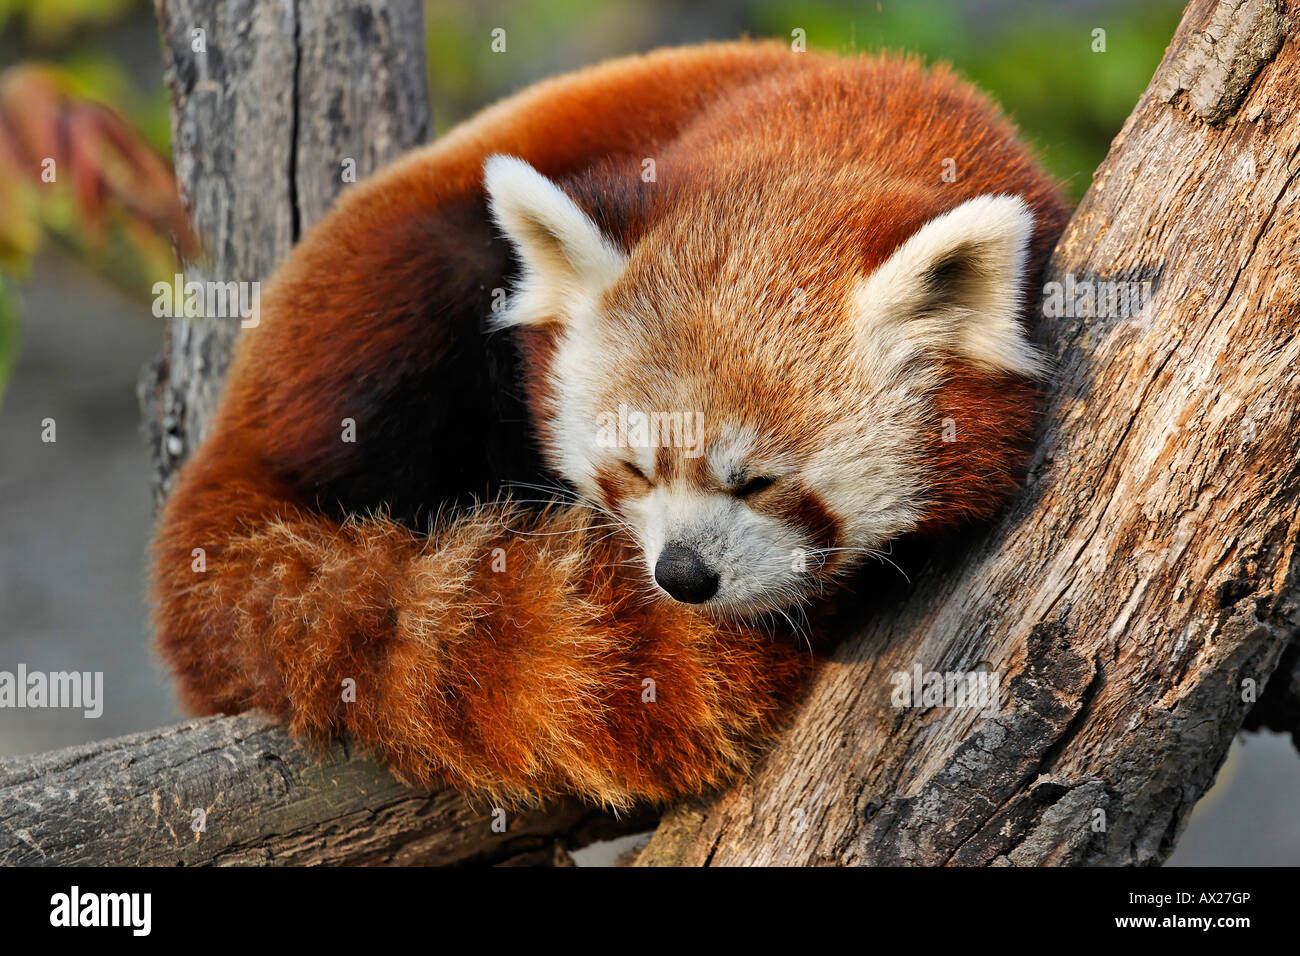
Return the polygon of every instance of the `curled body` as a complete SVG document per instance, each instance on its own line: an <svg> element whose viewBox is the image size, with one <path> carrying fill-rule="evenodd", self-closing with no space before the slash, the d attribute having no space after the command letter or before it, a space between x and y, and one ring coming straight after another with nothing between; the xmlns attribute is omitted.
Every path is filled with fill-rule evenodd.
<svg viewBox="0 0 1300 956"><path fill-rule="evenodd" d="M935 535L991 514L1016 486L1034 426L1035 381L1046 365L1027 335L1027 291L1065 220L1064 202L993 105L950 74L898 58L794 54L781 45L736 43L669 51L611 62L531 87L355 187L300 242L264 292L259 325L242 333L212 431L180 474L159 520L153 570L157 639L191 709L204 713L264 708L310 739L346 734L410 779L527 800L563 791L615 806L700 792L742 773L797 700L813 660L784 622L799 613L811 619L838 579L901 534ZM509 489L563 489L550 504L506 503ZM192 549L204 548L205 570L194 571Z"/></svg>

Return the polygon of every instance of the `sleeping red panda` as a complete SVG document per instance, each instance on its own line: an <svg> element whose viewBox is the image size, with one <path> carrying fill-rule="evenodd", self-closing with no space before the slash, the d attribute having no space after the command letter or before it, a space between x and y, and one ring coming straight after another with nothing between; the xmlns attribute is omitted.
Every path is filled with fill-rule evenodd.
<svg viewBox="0 0 1300 956"><path fill-rule="evenodd" d="M1025 334L1031 287L1067 215L1061 196L993 106L950 73L897 58L796 54L777 44L732 43L625 58L530 87L355 187L300 242L263 292L259 325L242 333L212 431L179 476L157 526L152 582L158 643L190 708L204 714L262 708L311 741L346 734L408 779L523 801L569 792L612 806L697 793L741 774L796 701L813 663L781 616L829 591L838 577L901 534L940 532L991 514L1017 484L1030 438L1042 358Z"/></svg>

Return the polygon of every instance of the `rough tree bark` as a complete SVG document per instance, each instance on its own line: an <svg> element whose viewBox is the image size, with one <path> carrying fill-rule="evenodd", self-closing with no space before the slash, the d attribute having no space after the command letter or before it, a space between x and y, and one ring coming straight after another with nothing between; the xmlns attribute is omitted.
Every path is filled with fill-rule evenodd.
<svg viewBox="0 0 1300 956"><path fill-rule="evenodd" d="M635 827L645 829L653 819L630 817L615 821L572 800L529 812L501 812L449 790L417 791L404 786L379 767L334 747L325 755L310 754L295 746L282 731L253 716L210 719L36 756L0 760L0 865L171 865L468 864L567 865L568 851Z"/></svg>
<svg viewBox="0 0 1300 956"><path fill-rule="evenodd" d="M1150 280L1155 299L1139 318L1045 318L1041 332L1059 366L1046 394L1046 418L1026 489L1006 516L955 557L925 561L902 603L876 610L836 652L784 740L751 781L707 803L679 808L664 819L640 864L1151 864L1165 859L1191 807L1209 786L1250 706L1297 632L1300 519L1300 356L1296 201L1300 174L1300 57L1296 0L1197 0L1191 4L1149 88L1121 132L1054 254L1046 280ZM925 671L991 670L1001 676L1002 710L990 719L970 709L895 707L890 676L919 666ZM1277 676L1280 697L1256 723L1285 724L1288 672Z"/></svg>
<svg viewBox="0 0 1300 956"><path fill-rule="evenodd" d="M1196 0L1056 251L1047 279L1151 281L1155 300L1139 317L1045 319L1041 333L1059 362L1046 396L1045 428L1024 493L998 524L920 565L901 600L877 596L826 667L790 730L746 785L668 814L640 863L1149 863L1162 861L1242 724L1296 731L1300 708L1296 546L1300 525L1300 396L1295 203L1300 166L1298 0ZM0 862L551 862L585 840L645 825L644 818L613 822L569 804L511 817L505 834L453 792L409 792L376 767L336 750L319 766L256 717L208 721L0 764ZM206 274L223 279L262 279L340 186L340 163L355 157L360 175L428 134L417 3L339 0L326 10L243 0L158 0L174 100L177 167L211 254ZM161 496L175 467L203 435L236 324L173 322L161 360L141 384ZM990 670L1000 678L1000 712L892 706L892 673ZM194 28L205 29L207 58L190 55ZM195 809L205 811L206 831L194 835Z"/></svg>

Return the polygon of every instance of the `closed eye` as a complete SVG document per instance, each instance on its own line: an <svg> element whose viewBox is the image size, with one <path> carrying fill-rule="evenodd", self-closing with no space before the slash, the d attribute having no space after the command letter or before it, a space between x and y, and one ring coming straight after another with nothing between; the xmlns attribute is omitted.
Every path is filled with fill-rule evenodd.
<svg viewBox="0 0 1300 956"><path fill-rule="evenodd" d="M649 485L653 484L650 479L640 468L630 461L623 461L622 464L628 474L639 481Z"/></svg>
<svg viewBox="0 0 1300 956"><path fill-rule="evenodd" d="M750 497L763 491L775 484L776 478L768 476L757 476L748 480L732 492L734 496L742 499Z"/></svg>

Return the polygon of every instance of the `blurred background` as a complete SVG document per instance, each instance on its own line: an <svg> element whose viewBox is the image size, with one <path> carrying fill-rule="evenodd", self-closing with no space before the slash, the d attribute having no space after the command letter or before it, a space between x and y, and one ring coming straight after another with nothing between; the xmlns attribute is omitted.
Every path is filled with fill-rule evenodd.
<svg viewBox="0 0 1300 956"><path fill-rule="evenodd" d="M175 248L191 243L170 173L168 108L152 6L145 0L0 0L0 669L104 671L107 701L98 721L62 710L0 710L0 755L36 752L154 727L180 719L170 687L150 654L144 587L145 552L152 515L148 468L134 392L137 373L159 348L161 325L151 314L151 285L175 272ZM539 78L601 59L665 45L746 35L789 38L794 28L805 30L808 48L839 51L897 49L951 62L1000 101L1077 200L1161 58L1181 14L1182 0L887 0L847 3L824 0L528 0L434 0L425 4L430 93L439 135L486 104ZM1300 864L1300 821L1292 811L1300 790L1300 760L1286 738L1251 735L1237 741L1214 789L1198 806L1171 864ZM490 32L497 26L508 30L509 55L490 53ZM57 422L57 442L41 441L42 420ZM1105 52L1093 52L1097 29L1105 30Z"/></svg>

